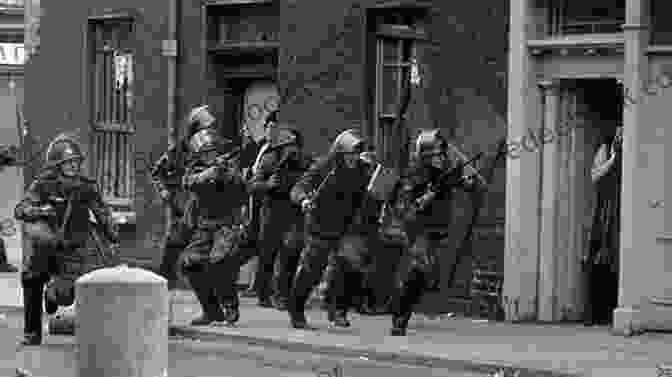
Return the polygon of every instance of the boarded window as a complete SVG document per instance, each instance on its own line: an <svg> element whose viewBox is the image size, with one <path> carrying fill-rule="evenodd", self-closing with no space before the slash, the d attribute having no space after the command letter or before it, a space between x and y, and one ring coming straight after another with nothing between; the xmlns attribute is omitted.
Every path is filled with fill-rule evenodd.
<svg viewBox="0 0 672 377"><path fill-rule="evenodd" d="M92 22L90 26L91 48L90 65L91 105L93 141L94 173L101 187L105 199L108 203L124 206L130 206L134 195L134 179L132 138L134 131L133 110L133 70L134 64L131 44L133 33L133 24L131 20L108 20Z"/></svg>

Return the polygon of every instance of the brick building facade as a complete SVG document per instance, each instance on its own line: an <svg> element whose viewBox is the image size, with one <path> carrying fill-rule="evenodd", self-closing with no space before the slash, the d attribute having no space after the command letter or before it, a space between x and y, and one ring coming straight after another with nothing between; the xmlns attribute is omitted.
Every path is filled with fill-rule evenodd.
<svg viewBox="0 0 672 377"><path fill-rule="evenodd" d="M167 146L168 124L179 121L190 107L206 102L211 105L225 135L238 138L243 124L253 130L268 110L280 105L281 119L295 124L304 133L309 152L324 152L332 138L342 130L354 126L364 129L389 164L403 163L403 153L415 129L439 126L455 138L469 156L479 151L491 151L497 138L505 135L508 8L506 2L460 4L444 1L392 1L358 0L281 1L247 0L191 1L90 0L86 2L47 2L42 5L40 52L27 64L25 115L35 139L46 140L62 129L78 130L89 151L89 172L101 180L107 199L129 217L124 248L135 257L156 260L159 256L158 242L163 231L162 214L156 195L152 190L145 162L155 159ZM500 266L503 247L504 165L499 166L481 218L475 249L494 256ZM420 80L413 85L412 100L402 134L391 132L400 91L399 72L412 67ZM462 201L455 223L466 223L472 204ZM171 77L172 51L176 51L176 75ZM467 279L471 261L465 261L463 280ZM171 26L176 28L175 44L170 36ZM463 285L454 295L465 293ZM174 97L168 92L175 83Z"/></svg>

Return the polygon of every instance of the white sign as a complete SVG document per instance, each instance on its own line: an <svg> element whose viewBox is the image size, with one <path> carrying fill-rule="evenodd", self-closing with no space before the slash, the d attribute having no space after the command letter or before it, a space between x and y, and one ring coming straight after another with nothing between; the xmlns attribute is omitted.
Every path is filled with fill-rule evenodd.
<svg viewBox="0 0 672 377"><path fill-rule="evenodd" d="M24 44L14 43L0 43L0 64L5 65L23 65L25 62L25 51Z"/></svg>

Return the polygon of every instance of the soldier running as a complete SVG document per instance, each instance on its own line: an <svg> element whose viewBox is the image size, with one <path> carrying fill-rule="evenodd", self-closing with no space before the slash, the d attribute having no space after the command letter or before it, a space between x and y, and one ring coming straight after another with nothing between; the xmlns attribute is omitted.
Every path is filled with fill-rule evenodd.
<svg viewBox="0 0 672 377"><path fill-rule="evenodd" d="M290 190L307 169L307 162L301 153L303 144L301 134L295 130L284 128L274 131L268 148L260 158L259 162L255 168L249 186L251 193L261 198L261 245L259 267L257 274L258 294L260 305L269 306L267 302L271 296L272 284L276 287L272 303L278 310L286 310L292 281L297 266L303 239L304 225L304 218L300 207L291 201ZM277 257L277 269L274 273L276 259Z"/></svg>
<svg viewBox="0 0 672 377"><path fill-rule="evenodd" d="M459 187L466 190L471 190L475 187L472 178L464 176L464 169L460 166L454 166L448 155L448 143L437 128L421 132L417 139L414 157L416 165L399 184L389 206L404 223L404 229L408 240L406 250L399 265L397 292L392 304L393 315L391 332L392 336L404 336L414 307L420 300L425 290L438 290L440 281L439 262L439 249L441 241L447 237L452 207L452 190Z"/></svg>
<svg viewBox="0 0 672 377"><path fill-rule="evenodd" d="M329 274L330 293L332 297L330 307L330 319L334 326L345 327L351 326L347 318L349 299L346 295L346 286L345 279L349 264L344 255L338 252L343 238L349 230L363 200L369 178L368 174L369 166L360 159L360 153L364 152L365 141L358 130L350 129L341 133L335 140L328 155L315 162L293 188L291 192L292 200L306 212L306 240L294 281L288 309L292 326L297 329L309 329L305 314L305 304L312 290L321 278L323 271L328 262L334 272Z"/></svg>
<svg viewBox="0 0 672 377"><path fill-rule="evenodd" d="M152 181L154 187L165 205L171 208L171 216L167 231L164 236L162 247L162 260L159 268L160 274L168 280L169 288L173 288L178 280L176 266L180 253L185 249L189 242L190 236L190 230L186 225L184 214L190 212L187 208L190 202L187 193L180 188L185 170L185 155L188 150L188 142L193 133L213 126L215 119L208 110L208 105L194 107L188 115L186 134L177 145L170 145L167 151L161 155L154 165L151 171Z"/></svg>
<svg viewBox="0 0 672 377"><path fill-rule="evenodd" d="M217 273L221 270L215 264L240 243L240 233L236 225L238 221L237 214L247 198L246 188L234 157L235 151L232 141L222 138L215 129L202 129L192 136L190 143L191 157L183 180L184 188L192 193L194 202L192 208L195 215L186 218L195 222L189 225L194 231L190 242L180 258L182 267L190 283L202 308L203 315L190 323L195 326L204 325L222 321L233 323L239 319L238 304L238 297L235 290L231 293L224 284L221 284L222 276Z"/></svg>
<svg viewBox="0 0 672 377"><path fill-rule="evenodd" d="M97 241L99 235L105 237L114 252L118 248L118 237L111 220L110 211L103 201L95 180L82 176L80 172L84 156L78 143L71 138L61 135L52 141L46 152L46 164L44 169L28 189L25 196L15 208L15 218L24 222L28 239L33 242L24 251L23 266L21 276L24 300L24 330L23 345L39 345L42 341L42 316L43 308L42 299L45 286L53 276L57 278L47 287L45 300L48 315L55 313L59 305L68 306L74 302L74 281L86 271L88 248L101 246Z"/></svg>

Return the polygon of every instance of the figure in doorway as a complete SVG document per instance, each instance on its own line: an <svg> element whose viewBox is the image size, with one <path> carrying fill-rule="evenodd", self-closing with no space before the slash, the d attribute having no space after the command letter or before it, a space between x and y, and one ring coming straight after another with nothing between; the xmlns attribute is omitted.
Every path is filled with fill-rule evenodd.
<svg viewBox="0 0 672 377"><path fill-rule="evenodd" d="M600 146L595 157L591 174L596 190L597 199L594 211L588 254L584 260L584 270L586 274L587 289L586 306L584 321L585 325L605 325L611 323L613 315L613 310L617 307L618 301L619 247L620 223L620 199L622 168L622 127L618 127L615 133L607 137Z"/></svg>

